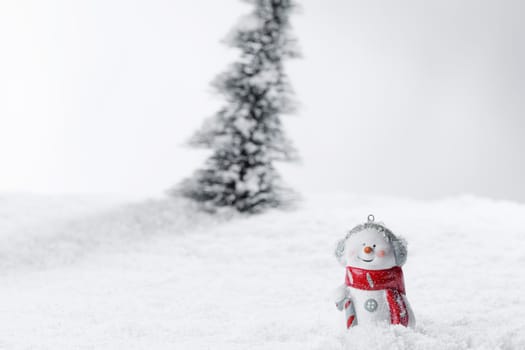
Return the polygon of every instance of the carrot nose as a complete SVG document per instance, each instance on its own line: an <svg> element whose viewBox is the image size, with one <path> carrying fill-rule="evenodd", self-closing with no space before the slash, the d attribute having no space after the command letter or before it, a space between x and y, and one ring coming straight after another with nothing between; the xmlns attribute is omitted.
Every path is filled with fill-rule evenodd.
<svg viewBox="0 0 525 350"><path fill-rule="evenodd" d="M366 254L370 254L373 250L370 246L367 246L363 249Z"/></svg>

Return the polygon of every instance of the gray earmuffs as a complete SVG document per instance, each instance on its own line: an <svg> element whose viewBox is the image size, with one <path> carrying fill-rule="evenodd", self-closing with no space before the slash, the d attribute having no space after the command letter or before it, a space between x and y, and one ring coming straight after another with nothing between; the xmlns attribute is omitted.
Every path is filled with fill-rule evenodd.
<svg viewBox="0 0 525 350"><path fill-rule="evenodd" d="M392 244L394 251L395 261L397 266L401 266L407 261L407 243L403 238L395 236L392 231L385 227L383 223L374 223L374 215L369 215L368 222L355 226L344 238L338 241L334 253L339 262L344 265L345 263L343 258L346 244L346 241L353 235L367 229L373 229L380 233L382 233L386 241Z"/></svg>

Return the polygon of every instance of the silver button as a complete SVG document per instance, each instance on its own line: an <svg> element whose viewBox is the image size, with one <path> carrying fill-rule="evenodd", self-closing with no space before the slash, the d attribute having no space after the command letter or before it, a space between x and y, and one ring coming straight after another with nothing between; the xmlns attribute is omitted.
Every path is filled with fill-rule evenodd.
<svg viewBox="0 0 525 350"><path fill-rule="evenodd" d="M376 300L374 299L369 299L365 302L364 306L367 311L372 312L376 311L378 304Z"/></svg>

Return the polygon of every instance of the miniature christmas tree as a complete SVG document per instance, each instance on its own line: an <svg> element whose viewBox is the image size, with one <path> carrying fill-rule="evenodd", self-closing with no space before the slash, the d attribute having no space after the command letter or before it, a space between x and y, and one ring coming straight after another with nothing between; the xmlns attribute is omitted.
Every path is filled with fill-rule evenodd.
<svg viewBox="0 0 525 350"><path fill-rule="evenodd" d="M218 76L213 85L227 100L226 105L203 125L190 141L191 146L211 148L214 152L207 160L203 168L196 171L192 177L185 180L176 187L175 192L199 202L208 210L226 206L233 207L242 212L259 212L270 207L276 207L286 203L287 193L274 166L273 161L292 161L297 159L296 152L284 134L280 116L294 111L293 94L284 70L283 61L288 58L293 58L299 55L295 41L290 35L289 15L295 7L292 0L247 0L256 6L252 14L244 18L228 37L227 43L241 50L240 60L230 66L226 72Z"/></svg>

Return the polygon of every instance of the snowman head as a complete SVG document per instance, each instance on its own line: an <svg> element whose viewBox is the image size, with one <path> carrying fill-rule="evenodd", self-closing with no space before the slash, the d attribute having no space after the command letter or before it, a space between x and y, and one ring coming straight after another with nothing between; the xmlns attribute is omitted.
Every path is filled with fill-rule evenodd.
<svg viewBox="0 0 525 350"><path fill-rule="evenodd" d="M382 224L376 223L369 219L367 223L362 224L355 227L347 234L345 238L339 241L335 250L335 254L341 264L370 270L378 270L387 269L396 266L401 266L406 262L407 254L406 242L402 239L397 237L388 229Z"/></svg>

